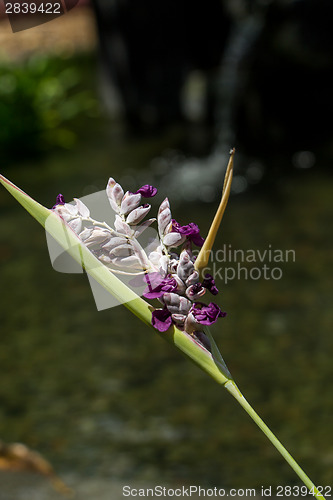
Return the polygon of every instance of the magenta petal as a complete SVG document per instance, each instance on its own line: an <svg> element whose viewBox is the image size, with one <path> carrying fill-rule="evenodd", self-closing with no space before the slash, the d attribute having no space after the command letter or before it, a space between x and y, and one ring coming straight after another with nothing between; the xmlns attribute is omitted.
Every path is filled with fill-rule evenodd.
<svg viewBox="0 0 333 500"><path fill-rule="evenodd" d="M135 194L140 194L145 198L150 198L156 195L157 191L158 190L154 187L150 185L146 184L147 185L144 185L140 188L137 190Z"/></svg>
<svg viewBox="0 0 333 500"><path fill-rule="evenodd" d="M164 332L168 330L172 324L172 320L170 312L165 308L163 309L155 309L152 313L152 324L154 328L161 332Z"/></svg>
<svg viewBox="0 0 333 500"><path fill-rule="evenodd" d="M187 237L189 241L191 241L196 245L200 247L204 244L204 239L200 236L199 232L199 228L196 224L191 222L192 223L186 224L188 225L181 226L176 220L172 219L172 228L174 232L178 232L182 235Z"/></svg>
<svg viewBox="0 0 333 500"><path fill-rule="evenodd" d="M216 286L215 281L212 276L212 275L209 274L207 272L205 275L204 281L203 279L202 285L210 291L213 295L217 295L218 293L219 292L217 287Z"/></svg>
<svg viewBox="0 0 333 500"><path fill-rule="evenodd" d="M145 280L149 287L154 288L155 288L161 284L162 283L164 279L162 275L158 272L154 272L150 273L147 273L145 276Z"/></svg>
<svg viewBox="0 0 333 500"><path fill-rule="evenodd" d="M147 286L143 292L143 296L148 299L157 298L163 295L163 291L161 289L161 285L163 281L163 277L157 272L153 272L155 273L150 273L145 275L145 280L147 284Z"/></svg>
<svg viewBox="0 0 333 500"><path fill-rule="evenodd" d="M196 246L201 247L203 246L205 240L204 240L199 233L192 236L190 239Z"/></svg>
<svg viewBox="0 0 333 500"><path fill-rule="evenodd" d="M143 295L145 298L152 299L161 297L164 293L169 292L173 292L177 287L177 283L175 279L170 277L163 278L159 273L155 272L155 273L146 274L145 278L148 286L144 291Z"/></svg>
<svg viewBox="0 0 333 500"><path fill-rule="evenodd" d="M52 209L56 208L57 205L63 205L65 204L65 200L63 195L62 194L58 194L56 198L56 202L54 206L53 205Z"/></svg>
<svg viewBox="0 0 333 500"><path fill-rule="evenodd" d="M148 299L153 299L162 297L163 294L168 291L173 291L177 285L175 280L172 278L163 278L160 273L156 272L137 276L129 281L129 285L135 287L139 287L147 285L143 291L142 296Z"/></svg>
<svg viewBox="0 0 333 500"><path fill-rule="evenodd" d="M199 302L196 302L193 306L190 312L192 313L196 321L201 324L206 325L211 325L216 322L219 317L225 317L226 313L221 311L218 305L214 303L209 303L209 306Z"/></svg>

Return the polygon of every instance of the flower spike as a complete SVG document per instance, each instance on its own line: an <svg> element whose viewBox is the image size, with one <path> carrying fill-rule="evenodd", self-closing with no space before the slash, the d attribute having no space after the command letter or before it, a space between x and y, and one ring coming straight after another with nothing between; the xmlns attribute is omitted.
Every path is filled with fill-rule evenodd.
<svg viewBox="0 0 333 500"><path fill-rule="evenodd" d="M221 201L206 238L195 262L195 268L199 271L205 267L206 267L209 259L210 253L214 243L223 215L225 211L230 193L232 180L233 170L233 159L235 152L235 147L230 152L230 157L225 176L223 188L222 193Z"/></svg>

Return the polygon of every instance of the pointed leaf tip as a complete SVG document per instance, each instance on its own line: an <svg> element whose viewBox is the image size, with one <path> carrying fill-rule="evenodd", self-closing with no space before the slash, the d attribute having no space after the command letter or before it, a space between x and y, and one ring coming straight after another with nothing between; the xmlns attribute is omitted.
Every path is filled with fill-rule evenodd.
<svg viewBox="0 0 333 500"><path fill-rule="evenodd" d="M195 262L195 269L200 270L207 266L212 248L224 214L227 204L231 188L233 169L233 159L235 151L234 147L230 152L230 156L228 164L226 171L220 204L218 208L210 228L207 236Z"/></svg>

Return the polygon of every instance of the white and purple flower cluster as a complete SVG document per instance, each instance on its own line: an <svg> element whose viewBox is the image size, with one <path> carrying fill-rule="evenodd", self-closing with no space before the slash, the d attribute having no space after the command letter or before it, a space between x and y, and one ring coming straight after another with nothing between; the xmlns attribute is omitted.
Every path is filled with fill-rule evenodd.
<svg viewBox="0 0 333 500"><path fill-rule="evenodd" d="M200 282L200 274L195 268L195 258L192 253L192 244L202 247L204 240L200 235L198 226L193 223L183 226L172 218L169 202L167 198L160 205L157 216L158 236L144 250L137 238L157 219L143 220L152 207L148 204L142 204L142 198L150 198L156 195L157 189L149 185L144 185L134 193L124 192L122 188L114 179L110 178L105 190L111 207L115 214L114 229L103 222L99 222L91 218L89 209L80 199L74 199L75 204L66 204L62 195L58 195L53 211L62 217L88 248L101 262L112 270L137 275L131 282L132 286L147 285L143 293L145 299L158 299L163 307L154 309L152 313L152 324L159 332L165 332L173 325L201 342L206 348L210 349L209 341L204 332L204 327L215 323L218 318L227 315L214 303L204 304L201 300L207 291L216 296L218 291L212 276L208 274ZM172 250L180 246L181 250L179 254Z"/></svg>

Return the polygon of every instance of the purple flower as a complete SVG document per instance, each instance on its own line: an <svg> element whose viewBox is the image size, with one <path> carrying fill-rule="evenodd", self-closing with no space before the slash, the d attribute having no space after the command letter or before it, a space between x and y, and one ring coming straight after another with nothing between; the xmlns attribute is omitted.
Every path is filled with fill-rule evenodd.
<svg viewBox="0 0 333 500"><path fill-rule="evenodd" d="M148 285L143 294L143 297L150 299L158 298L162 297L164 293L176 291L178 285L175 279L169 276L163 278L157 271L156 273L152 273L145 275L145 279Z"/></svg>
<svg viewBox="0 0 333 500"><path fill-rule="evenodd" d="M188 225L181 226L176 220L172 219L172 230L181 234L182 235L187 237L189 241L191 241L196 245L200 247L204 244L204 239L200 236L199 232L199 228L196 224L191 222L192 223L186 224Z"/></svg>
<svg viewBox="0 0 333 500"><path fill-rule="evenodd" d="M55 209L57 205L63 205L65 204L65 200L63 195L62 194L58 194L56 198L56 202L54 206L53 205L52 209Z"/></svg>
<svg viewBox="0 0 333 500"><path fill-rule="evenodd" d="M164 332L168 330L172 324L172 320L170 312L165 308L163 309L155 309L152 313L152 324L154 328L161 332Z"/></svg>
<svg viewBox="0 0 333 500"><path fill-rule="evenodd" d="M144 185L135 192L134 194L140 194L145 198L149 198L155 196L157 192L157 189L154 187L150 185L146 184L147 185Z"/></svg>
<svg viewBox="0 0 333 500"><path fill-rule="evenodd" d="M225 317L226 313L221 311L218 305L214 303L209 303L209 306L199 302L196 302L192 307L190 311L194 317L195 321L203 325L210 325L216 322L219 317Z"/></svg>
<svg viewBox="0 0 333 500"><path fill-rule="evenodd" d="M189 299L193 301L200 298L201 297L205 294L206 290L206 288L202 286L203 285L199 282L189 286L186 291L186 294Z"/></svg>
<svg viewBox="0 0 333 500"><path fill-rule="evenodd" d="M206 275L205 273L205 277L202 283L202 285L210 291L213 295L217 295L218 293L219 292L217 287L216 286L215 281L211 275L207 273Z"/></svg>
<svg viewBox="0 0 333 500"><path fill-rule="evenodd" d="M191 285L191 290L189 292L190 295L195 295L201 291L202 289L202 285L199 281L198 283Z"/></svg>

